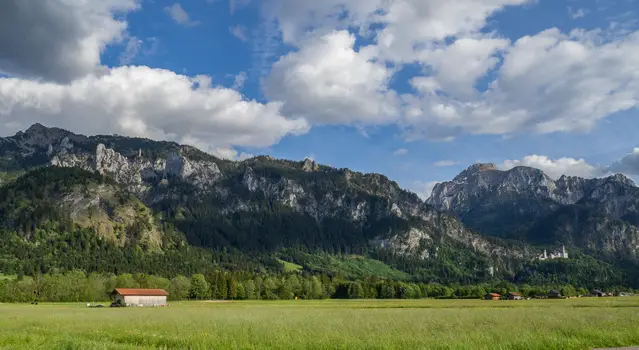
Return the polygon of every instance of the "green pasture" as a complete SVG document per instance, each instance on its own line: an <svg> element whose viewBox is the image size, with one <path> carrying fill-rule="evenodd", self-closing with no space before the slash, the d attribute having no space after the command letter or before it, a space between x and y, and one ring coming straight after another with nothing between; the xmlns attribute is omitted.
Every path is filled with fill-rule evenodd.
<svg viewBox="0 0 639 350"><path fill-rule="evenodd" d="M87 308L85 304L0 304L0 348L5 349L298 349L583 349L639 345L639 298L591 298L563 300L500 301L463 300L368 300L200 302L176 302L165 308Z"/></svg>

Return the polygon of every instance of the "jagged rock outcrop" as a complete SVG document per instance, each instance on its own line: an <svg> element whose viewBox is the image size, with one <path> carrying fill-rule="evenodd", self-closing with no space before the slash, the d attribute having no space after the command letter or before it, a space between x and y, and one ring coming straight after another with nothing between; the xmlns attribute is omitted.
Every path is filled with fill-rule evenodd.
<svg viewBox="0 0 639 350"><path fill-rule="evenodd" d="M508 238L523 239L535 244L554 244L561 243L594 251L613 253L635 254L639 251L636 218L639 218L639 190L633 181L622 175L592 179L564 176L554 181L540 170L527 167L517 167L507 171L500 171L494 164L476 164L461 173L452 181L438 184L427 202L440 210L456 215L469 227L485 234Z"/></svg>
<svg viewBox="0 0 639 350"><path fill-rule="evenodd" d="M137 149L120 145L122 143L133 143L131 139L106 136L87 137L56 128L48 128L36 123L26 131L17 133L14 137L1 139L0 158L10 159L14 168L22 169L45 164L62 167L77 167L113 177L117 181L126 185L130 191L140 195L145 194L155 182L165 179L176 178L182 181L186 181L203 190L215 183L221 177L221 172L216 162L191 159L186 154L198 156L202 153L190 147L169 143L156 143L152 145L159 148L157 153L150 156L142 154L142 147L148 146L148 139ZM119 150L106 146L110 143L123 149Z"/></svg>

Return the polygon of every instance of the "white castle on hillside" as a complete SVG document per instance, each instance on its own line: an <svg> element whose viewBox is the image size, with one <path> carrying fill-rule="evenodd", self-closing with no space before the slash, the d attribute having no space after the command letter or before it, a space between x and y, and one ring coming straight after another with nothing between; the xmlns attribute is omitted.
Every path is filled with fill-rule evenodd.
<svg viewBox="0 0 639 350"><path fill-rule="evenodd" d="M539 260L558 259L567 259L569 258L568 254L565 249L565 245L564 247L563 245L561 251L557 251L550 253L552 254L547 254L547 253L546 249L538 258Z"/></svg>

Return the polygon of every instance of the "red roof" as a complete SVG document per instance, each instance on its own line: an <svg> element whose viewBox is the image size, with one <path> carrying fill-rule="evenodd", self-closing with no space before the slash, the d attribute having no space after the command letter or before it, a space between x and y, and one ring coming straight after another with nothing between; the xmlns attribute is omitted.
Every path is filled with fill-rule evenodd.
<svg viewBox="0 0 639 350"><path fill-rule="evenodd" d="M515 296L521 296L520 293L514 292L509 292L508 294Z"/></svg>
<svg viewBox="0 0 639 350"><path fill-rule="evenodd" d="M489 293L490 296L495 297L499 297L502 295L495 293Z"/></svg>
<svg viewBox="0 0 639 350"><path fill-rule="evenodd" d="M141 289L121 288L116 288L113 293L119 294L123 296L168 296L168 292L162 289Z"/></svg>

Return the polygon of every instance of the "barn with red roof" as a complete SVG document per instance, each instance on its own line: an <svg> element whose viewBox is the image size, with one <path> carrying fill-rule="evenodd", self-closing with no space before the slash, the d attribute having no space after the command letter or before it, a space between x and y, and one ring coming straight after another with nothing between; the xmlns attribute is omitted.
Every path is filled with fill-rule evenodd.
<svg viewBox="0 0 639 350"><path fill-rule="evenodd" d="M167 302L168 292L162 289L144 289L122 288L117 288L111 293L115 306L166 306Z"/></svg>

